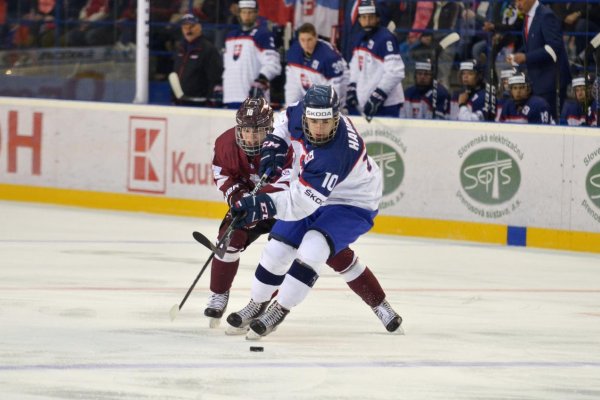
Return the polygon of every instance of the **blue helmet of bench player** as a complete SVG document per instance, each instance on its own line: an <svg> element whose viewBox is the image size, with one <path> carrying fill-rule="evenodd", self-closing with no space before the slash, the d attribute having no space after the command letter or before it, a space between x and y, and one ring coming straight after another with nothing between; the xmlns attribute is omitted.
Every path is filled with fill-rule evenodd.
<svg viewBox="0 0 600 400"><path fill-rule="evenodd" d="M322 145L332 140L335 135L339 123L340 113L340 108L338 96L334 89L330 86L324 85L313 85L307 91L303 99L304 110L302 120L303 133L306 139L313 145Z"/></svg>
<svg viewBox="0 0 600 400"><path fill-rule="evenodd" d="M260 153L261 146L265 139L267 134L273 130L273 110L269 104L263 97L252 98L248 97L241 105L236 114L236 141L239 147L249 156L254 156Z"/></svg>

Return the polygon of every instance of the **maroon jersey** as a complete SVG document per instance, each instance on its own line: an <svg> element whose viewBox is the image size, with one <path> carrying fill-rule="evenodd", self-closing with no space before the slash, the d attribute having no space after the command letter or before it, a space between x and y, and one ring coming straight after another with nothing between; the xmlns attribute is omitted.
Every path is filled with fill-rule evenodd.
<svg viewBox="0 0 600 400"><path fill-rule="evenodd" d="M236 139L235 128L230 128L218 137L215 142L212 165L214 181L217 187L223 194L229 205L240 197L245 193L249 193L253 189L260 178L258 174L260 162L260 154L250 158L237 144ZM268 193L281 190L289 186L289 174L292 163L292 152L288 150L288 155L282 176L277 179L272 183L264 186L260 191L262 193Z"/></svg>

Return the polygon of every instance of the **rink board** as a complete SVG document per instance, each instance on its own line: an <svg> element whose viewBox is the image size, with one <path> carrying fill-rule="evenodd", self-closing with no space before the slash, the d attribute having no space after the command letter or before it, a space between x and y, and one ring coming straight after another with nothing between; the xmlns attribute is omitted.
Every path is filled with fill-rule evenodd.
<svg viewBox="0 0 600 400"><path fill-rule="evenodd" d="M381 119L369 124L359 118L353 118L354 123L365 139L369 152L380 168L384 179L384 195L374 231L381 233L582 251L600 252L600 134L597 129L524 125ZM211 159L215 138L234 123L234 111L99 103L3 98L0 102L0 199L42 202L98 208L220 218L226 210L221 195L212 182Z"/></svg>

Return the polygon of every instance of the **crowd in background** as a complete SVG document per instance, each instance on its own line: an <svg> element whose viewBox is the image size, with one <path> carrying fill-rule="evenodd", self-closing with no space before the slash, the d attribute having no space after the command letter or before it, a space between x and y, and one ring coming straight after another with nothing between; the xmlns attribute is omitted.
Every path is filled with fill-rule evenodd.
<svg viewBox="0 0 600 400"><path fill-rule="evenodd" d="M525 61L518 62L526 41L527 14L520 11L517 3L531 0L487 1L391 1L375 1L379 26L394 33L405 69L402 85L407 93L412 86L436 86L435 102L443 103L443 88L448 90L450 110L430 113L431 118L461 119L461 105L469 105L469 112L473 112L473 94L489 95L492 83L500 103L503 97L511 97L508 72L504 79L499 76L491 83L490 66L494 64L497 71L515 69L513 75L520 75ZM48 47L114 46L119 49L135 49L136 0L0 0L0 49L22 49ZM593 111L595 87L594 79L597 69L597 61L589 43L600 31L600 1L567 2L561 1L541 1L559 22L558 31L565 56L558 50L554 56L565 64L566 71L557 61L557 93L535 93L542 90L533 73L513 79L513 85L527 84L533 95L545 96L551 121L576 124L565 112L564 98L569 97L576 102L583 95L584 112ZM296 29L308 22L314 26L319 39L330 43L351 65L354 43L363 30L358 20L358 0L321 2L317 0L258 1L258 19L256 24L271 32L274 49L280 54L281 72L268 77L272 104L277 107L285 105L286 64L290 43L284 32L288 21ZM151 79L165 82L170 71L177 70L176 60L182 41L182 17L190 13L202 27L202 36L222 54L226 51L226 34L241 24L239 0L150 0L150 45L152 60ZM439 42L451 32L460 32L460 42L438 53ZM408 117L417 117L408 106L411 100L407 99L406 107L399 114ZM503 120L499 109L491 118L484 109L483 119ZM597 116L589 114L586 124L597 124ZM471 69L476 76L471 84L468 76ZM460 96L470 84L469 97ZM201 105L221 106L220 101ZM583 86L579 98L576 93L579 86Z"/></svg>

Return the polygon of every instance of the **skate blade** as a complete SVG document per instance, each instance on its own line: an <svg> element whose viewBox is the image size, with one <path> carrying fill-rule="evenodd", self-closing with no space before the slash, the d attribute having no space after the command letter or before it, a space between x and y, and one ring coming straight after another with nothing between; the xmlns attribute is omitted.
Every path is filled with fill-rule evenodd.
<svg viewBox="0 0 600 400"><path fill-rule="evenodd" d="M261 339L263 337L251 329L249 329L246 335L246 340L255 341L257 341Z"/></svg>
<svg viewBox="0 0 600 400"><path fill-rule="evenodd" d="M209 317L209 328L211 329L215 329L219 327L220 326L221 318L215 318Z"/></svg>
<svg viewBox="0 0 600 400"><path fill-rule="evenodd" d="M225 334L228 335L243 335L247 333L249 328L248 326L240 328L234 327L230 325L228 325L225 331Z"/></svg>

